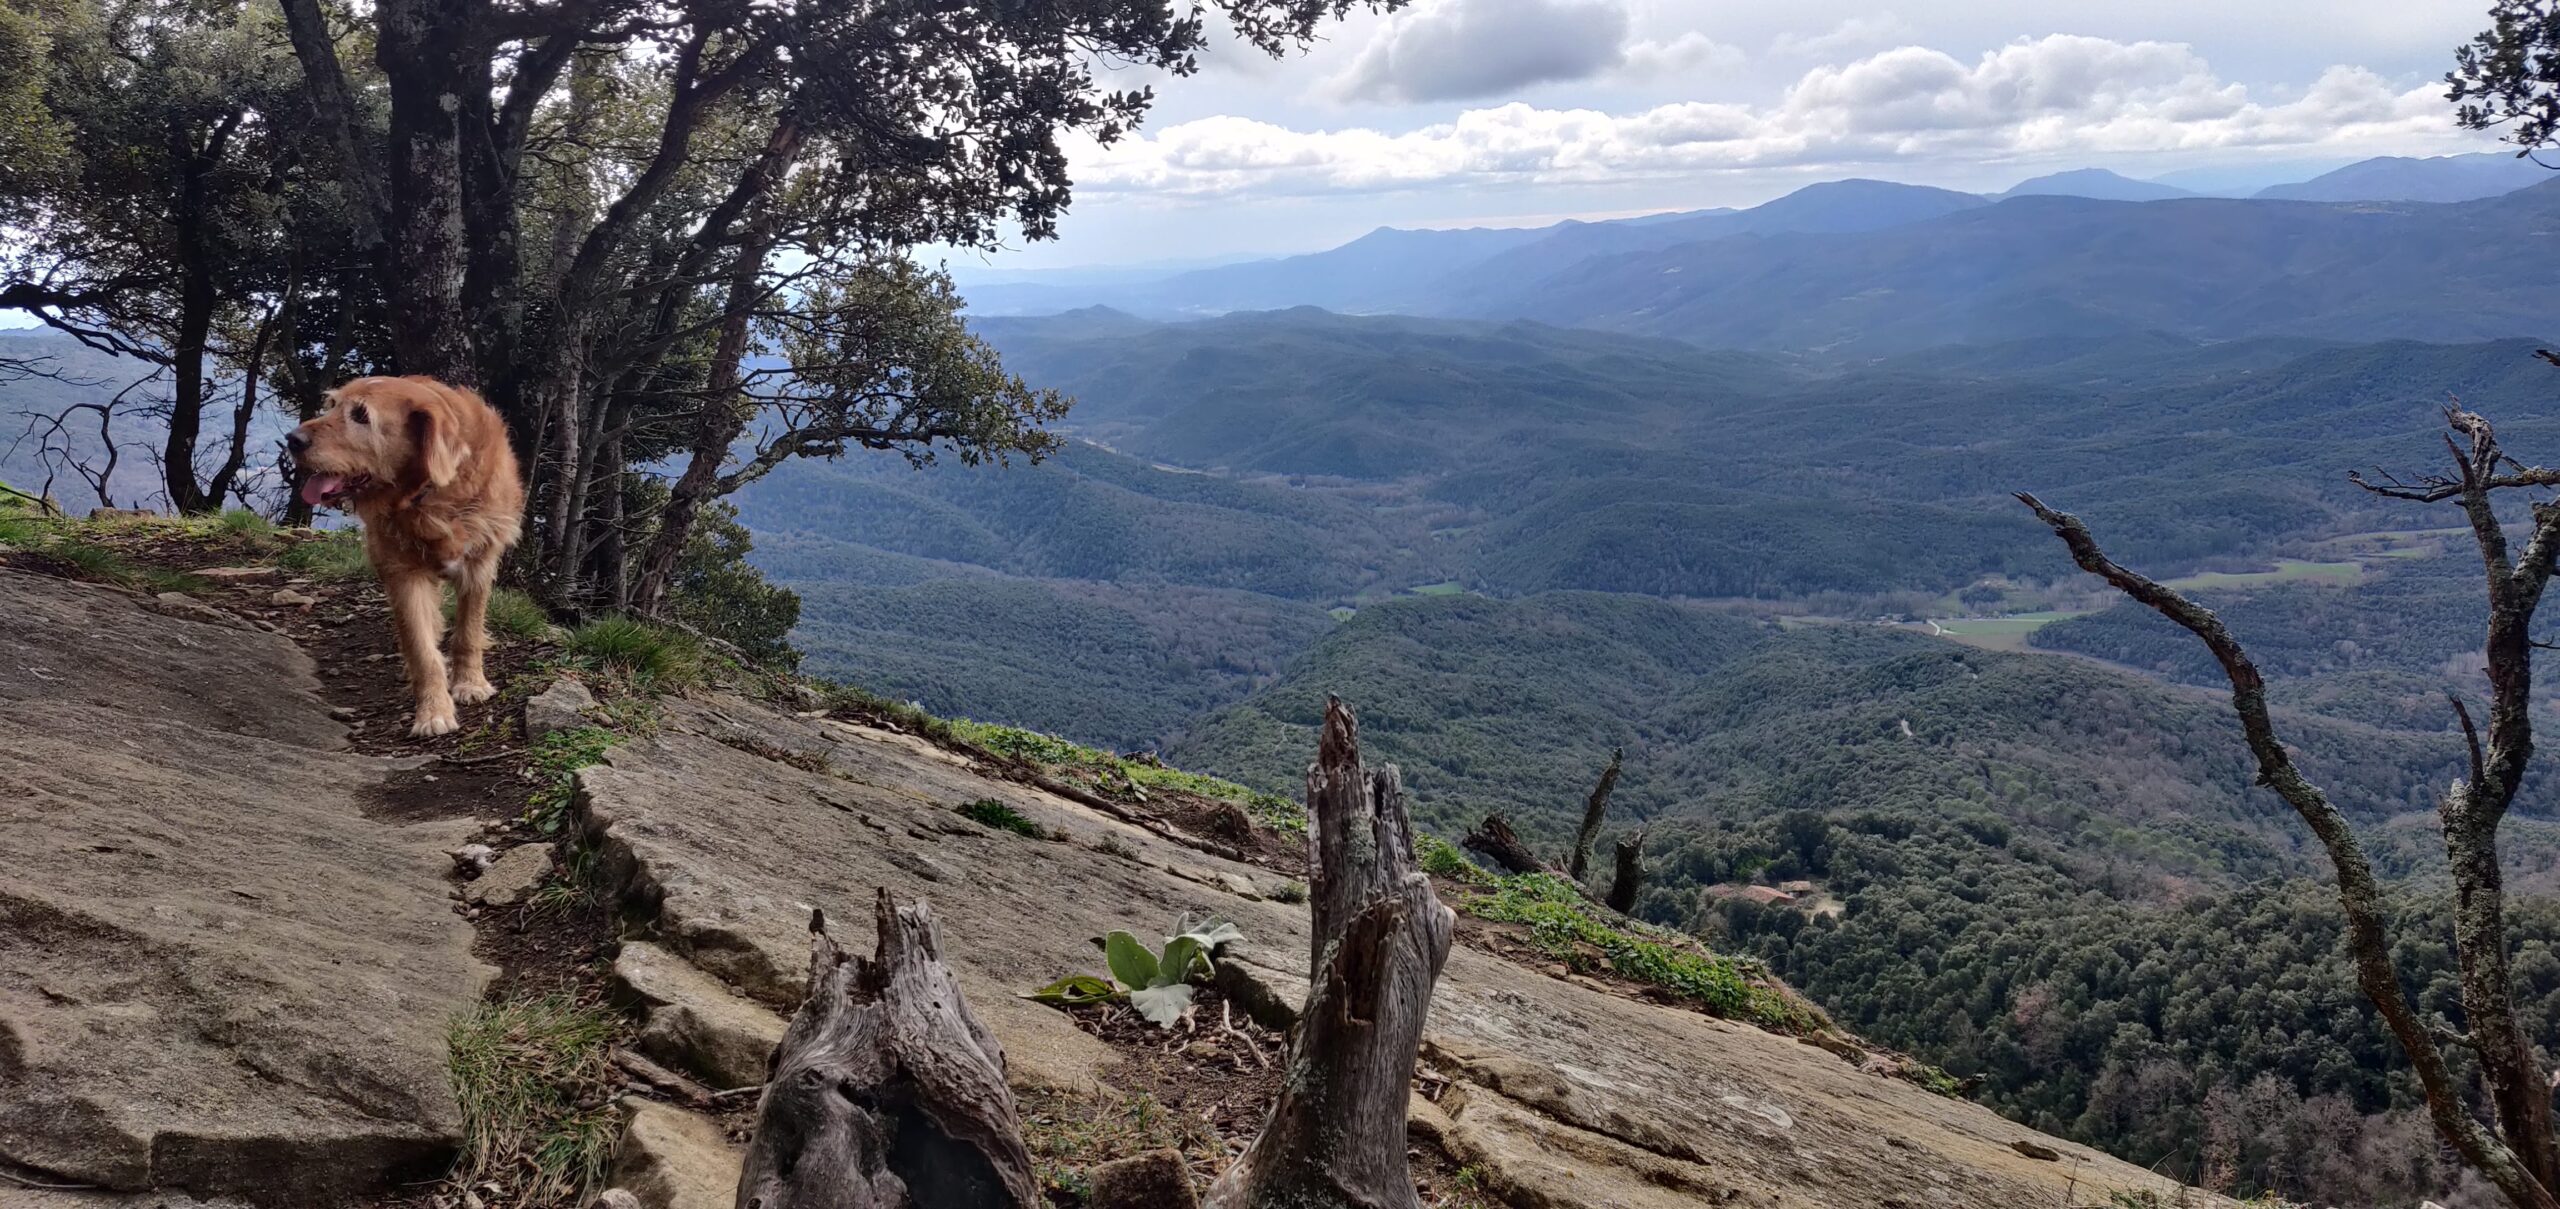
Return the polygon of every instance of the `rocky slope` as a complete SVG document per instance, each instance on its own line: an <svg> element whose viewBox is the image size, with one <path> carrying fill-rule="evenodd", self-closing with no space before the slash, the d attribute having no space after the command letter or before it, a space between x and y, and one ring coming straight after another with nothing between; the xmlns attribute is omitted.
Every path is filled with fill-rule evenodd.
<svg viewBox="0 0 2560 1209"><path fill-rule="evenodd" d="M318 1204L432 1176L461 1136L443 1052L447 1026L492 986L494 951L446 856L476 825L385 803L412 800L446 760L348 753L346 731L313 688L349 648L217 623L218 612L0 569L0 835L0 1084L0 1204L99 1205L106 1192L33 1191L35 1183ZM1051 792L913 734L709 689L665 702L576 779L573 853L622 908L619 947L593 975L627 1011L628 1124L612 1180L652 1206L725 1206L743 1097L715 1093L752 1085L803 976L811 908L861 921L876 889L931 901L970 999L1004 1044L1035 1130L1080 1128L1072 1109L1199 1058L1134 1050L1080 1019L1018 997L1055 976L1099 968L1088 938L1117 927L1147 933L1186 909L1222 912L1246 931L1229 1000L1295 999L1310 948L1304 907L1283 902L1285 875L1178 840L1178 831ZM1481 1205L1823 1207L2105 1203L2112 1189L2176 1190L2154 1176L1801 1042L1461 945L1435 996L1414 1117L1417 1144ZM1039 826L1040 838L974 823L955 808L992 799ZM1239 1070L1250 1039L1224 1042ZM515 734L511 717L469 720Z"/></svg>

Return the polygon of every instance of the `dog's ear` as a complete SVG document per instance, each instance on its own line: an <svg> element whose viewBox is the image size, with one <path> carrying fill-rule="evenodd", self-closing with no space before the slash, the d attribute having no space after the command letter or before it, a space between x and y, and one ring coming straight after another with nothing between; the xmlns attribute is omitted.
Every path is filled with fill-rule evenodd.
<svg viewBox="0 0 2560 1209"><path fill-rule="evenodd" d="M451 389L437 384L424 389L409 412L408 422L420 472L426 486L440 488L450 484L472 452L460 431L464 417L453 401Z"/></svg>

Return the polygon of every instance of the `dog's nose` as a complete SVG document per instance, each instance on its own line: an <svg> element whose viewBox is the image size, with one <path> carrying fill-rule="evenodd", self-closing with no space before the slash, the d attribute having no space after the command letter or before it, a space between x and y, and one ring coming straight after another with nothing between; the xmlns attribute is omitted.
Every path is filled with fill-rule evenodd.
<svg viewBox="0 0 2560 1209"><path fill-rule="evenodd" d="M284 439L284 443L289 451L298 454L305 451L311 440L298 429L287 434Z"/></svg>

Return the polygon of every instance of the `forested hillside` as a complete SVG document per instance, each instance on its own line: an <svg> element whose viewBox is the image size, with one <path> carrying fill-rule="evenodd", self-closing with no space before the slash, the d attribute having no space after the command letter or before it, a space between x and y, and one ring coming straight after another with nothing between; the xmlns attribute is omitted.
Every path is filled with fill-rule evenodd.
<svg viewBox="0 0 2560 1209"><path fill-rule="evenodd" d="M2217 1166L2242 1184L2365 1204L2403 1203L2448 1180L2385 1035L2354 987L2340 947L2337 907L2289 815L2253 782L2238 732L2217 697L2074 661L1981 651L1872 625L1785 629L1686 606L1566 593L1512 601L1423 599L1368 609L1329 636L1279 683L1219 715L1171 753L1176 762L1263 784L1285 784L1327 691L1362 699L1431 823L1451 836L1499 808L1552 855L1613 746L1627 752L1614 810L1645 828L1654 875L1639 912L1756 952L1861 1031L1982 1081L1980 1098L2025 1121L2152 1164ZM2461 757L2446 737L2289 713L2284 721L2308 771L2369 829L2394 868L2438 868L2428 811ZM2543 904L2528 915L2527 975L2540 997L2560 992L2560 913ZM2529 883L2550 887L2560 845L2545 802L2515 845ZM2452 1006L2451 963L2441 941L2411 940L2415 984L2435 1011ZM2414 937L2451 934L2435 882L2418 880L2407 905ZM1706 888L1802 881L1820 888L1780 907ZM2535 1036L2560 1044L2560 1016L2537 1008Z"/></svg>

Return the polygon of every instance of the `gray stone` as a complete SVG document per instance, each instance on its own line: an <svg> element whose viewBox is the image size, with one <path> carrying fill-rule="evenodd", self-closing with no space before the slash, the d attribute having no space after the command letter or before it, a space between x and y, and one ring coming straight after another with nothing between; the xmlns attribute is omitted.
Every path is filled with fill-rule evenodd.
<svg viewBox="0 0 2560 1209"><path fill-rule="evenodd" d="M1190 1181L1186 1163L1179 1151L1165 1148L1101 1164L1090 1172L1091 1193L1086 1202L1088 1209L1195 1209L1199 1202Z"/></svg>
<svg viewBox="0 0 2560 1209"><path fill-rule="evenodd" d="M262 583L276 580L282 577L281 569L274 567L248 566L220 566L201 568L189 572L192 576L218 583L233 584Z"/></svg>
<svg viewBox="0 0 2560 1209"><path fill-rule="evenodd" d="M646 1009L645 1024L634 1048L666 1065L700 1077L720 1091L763 1083L770 1055L786 1031L784 1018L744 997L661 946L645 942L625 943L615 961L614 977L626 996Z"/></svg>
<svg viewBox="0 0 2560 1209"><path fill-rule="evenodd" d="M1255 961L1248 955L1231 950L1215 962L1214 982L1222 995L1240 1011L1265 1028L1284 1033L1294 1028L1311 987L1305 977L1295 972Z"/></svg>
<svg viewBox="0 0 2560 1209"><path fill-rule="evenodd" d="M96 705L134 720L173 720L215 731L271 739L308 748L343 748L344 734L328 715L312 663L287 639L176 619L147 610L131 595L103 588L0 570L0 668L25 670L26 675L0 675L0 701Z"/></svg>
<svg viewBox="0 0 2560 1209"><path fill-rule="evenodd" d="M613 1188L629 1194L644 1209L733 1209L743 1160L714 1121L706 1117L652 1101L635 1099L625 1101L628 1120L608 1179Z"/></svg>
<svg viewBox="0 0 2560 1209"><path fill-rule="evenodd" d="M299 607L307 610L320 602L318 597L298 591L290 587L278 588L269 598L270 605L282 607Z"/></svg>
<svg viewBox="0 0 2560 1209"><path fill-rule="evenodd" d="M529 844L509 849L497 857L478 878L464 885L463 891L466 901L493 906L511 906L522 902L532 893L553 866L551 847L543 844Z"/></svg>
<svg viewBox="0 0 2560 1209"><path fill-rule="evenodd" d="M1101 968L1087 938L1117 928L1162 929L1209 893L1246 934L1232 960L1283 1004L1302 999L1312 940L1304 907L1231 898L1201 884L1223 874L1259 879L1268 875L1112 822L1081 806L1015 783L986 779L916 738L740 702L672 700L660 732L624 743L582 774L578 824L628 898L656 914L660 937L694 964L773 1002L797 1002L806 973L810 908L855 921L866 917L875 887L932 904L969 1004L1002 1044L1016 1086L1084 1087L1114 1079L1118 1054L1078 1030L1067 1015L1019 997L1058 975ZM1516 1205L1688 1209L1704 1202L1768 1209L1882 1209L1889 1205L2058 1204L2068 1191L2099 1200L2119 1188L2175 1194L2168 1181L2103 1155L2070 1164L2034 1162L2004 1144L2028 1132L1979 1106L1862 1072L1833 1054L1748 1025L1543 975L1464 945L1453 951L1432 1000L1426 1054L1447 1083L1439 1107L1447 1149ZM931 880L881 836L933 830L950 803L995 798L1051 830L1119 835L1133 858L1119 861L1082 846L946 837L934 857L968 876L965 886ZM743 733L781 751L831 743L828 774L713 739ZM2231 1202L2195 1192L2198 1209Z"/></svg>
<svg viewBox="0 0 2560 1209"><path fill-rule="evenodd" d="M317 1201L350 1195L449 1154L461 1124L444 1066L446 1029L475 1003L490 971L471 956L472 932L447 901L448 852L467 837L467 821L409 824L367 816L363 802L385 782L388 763L330 752L341 732L311 692L311 665L281 639L153 616L129 596L0 571L0 666L61 663L79 670L77 678L0 677L0 957L0 1160L114 1191L186 1188L198 1195Z"/></svg>
<svg viewBox="0 0 2560 1209"><path fill-rule="evenodd" d="M527 700L524 708L525 734L529 741L558 731L590 725L585 712L598 704L591 691L574 677L562 676L542 692Z"/></svg>

